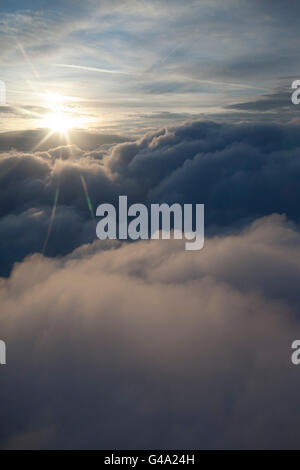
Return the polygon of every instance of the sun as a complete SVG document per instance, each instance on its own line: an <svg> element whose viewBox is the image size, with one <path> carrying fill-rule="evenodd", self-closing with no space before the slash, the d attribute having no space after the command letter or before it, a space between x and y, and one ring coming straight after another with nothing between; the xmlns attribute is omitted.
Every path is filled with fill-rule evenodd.
<svg viewBox="0 0 300 470"><path fill-rule="evenodd" d="M41 123L42 127L45 127L49 129L53 132L58 132L64 134L65 134L71 129L74 127L74 118L68 113L57 111L58 112L53 112L48 114L43 118Z"/></svg>
<svg viewBox="0 0 300 470"><path fill-rule="evenodd" d="M46 93L44 96L46 102L46 106L50 112L44 116L41 120L40 125L44 128L48 128L52 133L57 132L65 134L76 125L72 111L63 104L64 97L56 93Z"/></svg>
<svg viewBox="0 0 300 470"><path fill-rule="evenodd" d="M67 136L69 130L76 128L86 128L87 124L93 120L89 117L81 114L81 112L73 106L67 105L69 97L63 96L57 93L50 93L48 92L42 95L45 101L45 107L50 112L42 116L39 122L40 127L49 129L50 134L57 132L63 135Z"/></svg>

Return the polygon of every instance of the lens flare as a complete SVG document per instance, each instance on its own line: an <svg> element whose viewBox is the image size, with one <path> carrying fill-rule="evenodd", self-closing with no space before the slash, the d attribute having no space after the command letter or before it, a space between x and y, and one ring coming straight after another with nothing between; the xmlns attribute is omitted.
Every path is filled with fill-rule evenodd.
<svg viewBox="0 0 300 470"><path fill-rule="evenodd" d="M86 198L88 206L89 209L93 220L95 220L95 218L93 208L89 195L87 187L86 182L83 176L81 176L81 179L82 183Z"/></svg>
<svg viewBox="0 0 300 470"><path fill-rule="evenodd" d="M43 245L42 252L44 254L46 250L52 227L54 221L55 215L56 210L59 196L59 187L57 186L55 193L53 206L50 219L49 225L45 240Z"/></svg>

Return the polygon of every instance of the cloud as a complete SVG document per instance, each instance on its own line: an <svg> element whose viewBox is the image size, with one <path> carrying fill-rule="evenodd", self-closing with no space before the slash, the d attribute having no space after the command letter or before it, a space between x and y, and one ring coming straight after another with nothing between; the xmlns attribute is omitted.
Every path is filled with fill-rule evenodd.
<svg viewBox="0 0 300 470"><path fill-rule="evenodd" d="M192 2L188 9L180 2L85 1L56 0L45 7L37 0L25 11L10 5L0 5L1 78L7 85L9 103L0 110L6 129L34 126L34 116L46 112L39 101L47 90L65 95L70 111L100 119L93 131L70 130L69 140L54 134L46 140L47 129L0 133L0 252L1 338L7 342L7 365L0 367L0 449L74 448L130 449L299 448L299 371L290 361L292 341L299 338L300 216L299 208L300 138L296 107L292 108L281 74L296 78L299 50L295 37L299 29L299 2L292 0L289 9L282 0L237 0ZM129 202L205 203L205 247L199 252L185 252L182 241L147 241L131 243L95 240L95 208L102 202L116 203L121 194L127 194ZM118 134L127 126L133 136L155 118L163 127L132 139L103 132L110 127ZM220 123L198 119L201 111L216 116ZM282 123L257 123L271 118ZM184 119L195 119L179 125L173 122Z"/></svg>
<svg viewBox="0 0 300 470"><path fill-rule="evenodd" d="M207 235L228 230L233 231L262 216L274 213L286 213L288 218L299 224L299 154L300 142L299 125L253 124L232 125L201 121L194 121L152 132L134 141L113 144L115 137L86 133L74 133L71 137L72 145L59 145L49 149L28 152L12 150L1 154L0 163L1 189L0 225L2 241L0 252L3 259L1 274L6 276L14 263L28 254L40 251L46 237L56 192L59 191L58 204L47 248L47 255L65 254L81 244L90 242L96 237L95 226L90 213L82 183L82 176L86 183L94 214L98 205L106 201L117 205L118 195L127 194L130 203L139 202L147 204L158 202L202 203L206 204L205 227ZM32 133L19 133L16 139L19 148L28 146ZM8 145L8 136L4 134L0 147ZM30 227L32 223L35 228L34 235Z"/></svg>
<svg viewBox="0 0 300 470"><path fill-rule="evenodd" d="M282 217L272 216L261 220L239 234L208 239L204 249L195 255L184 251L181 241L152 241L121 245L113 242L110 251L99 242L82 247L67 257L51 259L38 255L31 256L15 267L10 278L1 282L1 334L7 345L7 367L0 369L3 377L0 393L1 419L0 443L2 448L101 448L108 449L157 448L295 448L299 446L298 425L300 416L298 402L299 372L290 362L291 342L299 335L299 307L300 233ZM278 273L284 273L279 283Z"/></svg>
<svg viewBox="0 0 300 470"><path fill-rule="evenodd" d="M233 109L254 112L260 111L261 112L272 111L276 111L281 113L282 116L284 112L288 112L291 120L295 115L295 105L292 104L291 100L292 92L290 83L289 89L277 90L271 93L265 94L260 97L257 97L251 101L238 103L229 105L224 108L227 109Z"/></svg>
<svg viewBox="0 0 300 470"><path fill-rule="evenodd" d="M273 90L283 73L297 77L297 65L299 57L298 45L294 38L299 26L298 6L296 2L291 2L291 8L286 9L284 2L256 2L229 0L222 4L215 1L193 2L188 10L178 1L164 2L151 1L139 4L128 1L77 2L61 1L47 5L37 0L30 9L22 10L10 6L2 8L0 41L2 46L0 57L3 66L1 79L7 83L9 100L12 104L27 105L40 106L40 95L28 88L28 83L34 81L34 90L61 92L69 95L72 91L73 103L82 113L86 112L84 101L89 103L88 109L99 119L99 125L120 119L123 128L128 126L128 108L132 109L138 121L139 114L160 112L181 113L215 113L240 97L247 103L258 93L265 90ZM29 126L28 118L24 115L19 117L18 127Z"/></svg>
<svg viewBox="0 0 300 470"><path fill-rule="evenodd" d="M246 220L274 212L285 212L293 219L299 221L299 212L296 200L297 187L295 177L298 172L299 138L299 129L297 125L255 124L232 125L198 121L175 127L162 129L153 134L149 134L135 143L124 143L113 147L106 163L115 176L121 180L131 182L137 193L146 194L147 201L188 202L204 202L206 206L206 223L208 228L212 226L233 226Z"/></svg>
<svg viewBox="0 0 300 470"><path fill-rule="evenodd" d="M49 129L37 129L35 130L28 130L5 132L0 133L0 151L9 151L14 149L26 152L31 152L35 147L37 151L46 150L68 144L68 140L63 136L57 133L52 134L49 138L45 138L49 135ZM107 144L120 143L129 139L119 135L112 135L101 132L97 132L73 129L69 131L69 139L74 144L85 150L91 150L99 147L102 145Z"/></svg>

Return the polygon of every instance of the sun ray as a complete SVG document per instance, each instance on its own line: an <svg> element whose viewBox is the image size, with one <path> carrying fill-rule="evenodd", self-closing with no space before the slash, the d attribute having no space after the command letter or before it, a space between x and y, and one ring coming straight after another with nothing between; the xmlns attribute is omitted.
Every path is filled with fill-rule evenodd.
<svg viewBox="0 0 300 470"><path fill-rule="evenodd" d="M42 251L42 252L44 255L48 244L48 242L51 232L55 216L57 206L59 195L59 179L57 185L57 186L54 197L54 201L51 213L50 220L46 236L43 246Z"/></svg>
<svg viewBox="0 0 300 470"><path fill-rule="evenodd" d="M44 143L54 134L54 131L50 130L50 132L43 137L33 148L32 150L33 152L35 151Z"/></svg>

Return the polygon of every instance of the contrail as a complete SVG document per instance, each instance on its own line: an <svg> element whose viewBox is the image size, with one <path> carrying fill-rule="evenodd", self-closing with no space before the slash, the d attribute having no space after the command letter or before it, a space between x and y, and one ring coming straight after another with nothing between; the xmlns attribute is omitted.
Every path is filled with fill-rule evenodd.
<svg viewBox="0 0 300 470"><path fill-rule="evenodd" d="M187 75L182 75L186 80L200 82L215 85L222 86L226 86L234 88L251 89L262 91L270 91L270 89L262 87L254 86L255 85L237 83L218 81L213 80L190 77L186 76ZM137 75L150 74L154 71L157 66L163 65L170 56L172 56L181 46L181 42L173 48L164 56L159 59L159 60L155 62L149 67L139 74Z"/></svg>
<svg viewBox="0 0 300 470"><path fill-rule="evenodd" d="M31 68L33 73L35 77L35 78L39 78L39 74L38 73L34 67L29 57L22 44L15 38L15 39L20 50L25 60Z"/></svg>
<svg viewBox="0 0 300 470"><path fill-rule="evenodd" d="M244 89L252 89L266 91L272 91L268 88L267 88L255 86L248 84L235 83L229 82L217 81L205 79L201 79L188 77L184 77L189 81L208 83L208 84L226 86L243 88Z"/></svg>
<svg viewBox="0 0 300 470"><path fill-rule="evenodd" d="M205 79L201 79L190 77L184 76L185 79L191 81L221 86L226 86L234 88L253 89L263 91L270 91L270 89L262 87L254 86L249 84L245 84L228 82L216 81ZM84 66L68 64L53 64L58 67L70 68L101 73L114 74L129 75L133 75L130 72L113 70ZM135 75L140 76L151 74L153 69L159 64L165 63L165 60L179 47L175 47L166 57L164 57L145 70L141 72L136 72Z"/></svg>
<svg viewBox="0 0 300 470"><path fill-rule="evenodd" d="M81 70L97 72L101 73L116 74L130 75L130 73L128 72L115 70L98 68L94 67L82 66L78 65L66 64L54 64L55 66L60 67L77 69Z"/></svg>

